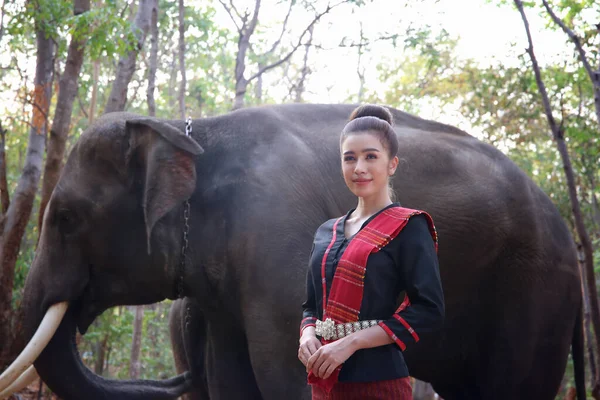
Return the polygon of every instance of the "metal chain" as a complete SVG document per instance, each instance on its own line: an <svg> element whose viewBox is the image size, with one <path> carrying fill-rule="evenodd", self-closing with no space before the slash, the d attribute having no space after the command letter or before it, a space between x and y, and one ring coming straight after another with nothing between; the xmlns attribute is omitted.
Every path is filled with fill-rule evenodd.
<svg viewBox="0 0 600 400"><path fill-rule="evenodd" d="M179 277L177 287L177 298L184 298L183 294L184 274L185 264L186 250L188 249L189 243L188 237L190 228L189 224L190 212L190 204L189 200L186 200L184 206L184 215L183 213L184 221L183 234L181 254L181 259L179 271ZM186 136L191 137L192 129L192 121L190 117L187 117L185 131Z"/></svg>
<svg viewBox="0 0 600 400"><path fill-rule="evenodd" d="M188 117L186 121L186 126L185 130L186 136L191 137L192 129L192 124L191 126L192 121L191 117Z"/></svg>

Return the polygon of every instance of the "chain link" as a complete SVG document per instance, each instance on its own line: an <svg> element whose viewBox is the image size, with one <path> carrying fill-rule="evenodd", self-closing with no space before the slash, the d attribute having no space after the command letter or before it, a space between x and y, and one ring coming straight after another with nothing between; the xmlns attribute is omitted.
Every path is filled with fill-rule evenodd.
<svg viewBox="0 0 600 400"><path fill-rule="evenodd" d="M186 121L186 128L185 130L186 136L191 137L192 129L192 124L191 126L192 121L191 117L188 117Z"/></svg>
<svg viewBox="0 0 600 400"><path fill-rule="evenodd" d="M177 298L183 298L184 273L185 265L186 250L188 249L189 243L188 237L190 228L189 224L190 212L190 204L189 200L186 200L184 206L184 215L183 213L184 221L183 234L181 254L181 261L179 270L179 274L177 288ZM185 131L186 136L191 137L192 129L192 121L190 117L187 117Z"/></svg>

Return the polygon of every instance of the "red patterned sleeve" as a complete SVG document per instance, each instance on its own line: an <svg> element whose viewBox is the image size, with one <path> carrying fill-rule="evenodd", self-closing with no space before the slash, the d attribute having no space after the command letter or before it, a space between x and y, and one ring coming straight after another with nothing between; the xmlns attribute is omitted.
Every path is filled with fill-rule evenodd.
<svg viewBox="0 0 600 400"><path fill-rule="evenodd" d="M419 341L421 335L441 329L445 313L444 300L435 245L426 219L422 216L417 216L412 218L404 229L392 242L399 241L396 254L396 262L405 283L406 297L403 303L391 317L379 324L403 351L411 344Z"/></svg>

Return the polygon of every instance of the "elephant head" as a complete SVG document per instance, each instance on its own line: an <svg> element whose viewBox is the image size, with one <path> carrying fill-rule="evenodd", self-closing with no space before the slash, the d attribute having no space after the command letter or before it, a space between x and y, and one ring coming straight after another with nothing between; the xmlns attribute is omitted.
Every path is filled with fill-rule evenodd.
<svg viewBox="0 0 600 400"><path fill-rule="evenodd" d="M51 306L67 302L68 308L62 319L55 322L56 333L47 333L51 339L35 362L35 368L47 385L63 399L158 399L175 398L190 388L189 373L166 381L113 381L96 376L83 365L74 342L75 330L85 333L89 326L104 310L117 305L145 304L177 297L178 264L180 265L182 232L182 205L192 194L196 185L195 157L204 151L199 144L172 125L150 118L143 118L131 114L116 113L103 116L86 130L71 152L46 210L38 247L26 281L23 304L25 334L30 338ZM21 365L19 371L28 366Z"/></svg>

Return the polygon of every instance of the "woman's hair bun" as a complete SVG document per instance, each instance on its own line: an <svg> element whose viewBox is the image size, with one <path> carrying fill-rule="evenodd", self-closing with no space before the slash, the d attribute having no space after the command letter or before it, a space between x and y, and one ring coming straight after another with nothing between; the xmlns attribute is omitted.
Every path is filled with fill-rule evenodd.
<svg viewBox="0 0 600 400"><path fill-rule="evenodd" d="M378 118L387 122L391 125L393 125L393 117L389 110L382 106L371 104L365 104L358 107L354 110L350 116L350 121L359 118L369 116Z"/></svg>

